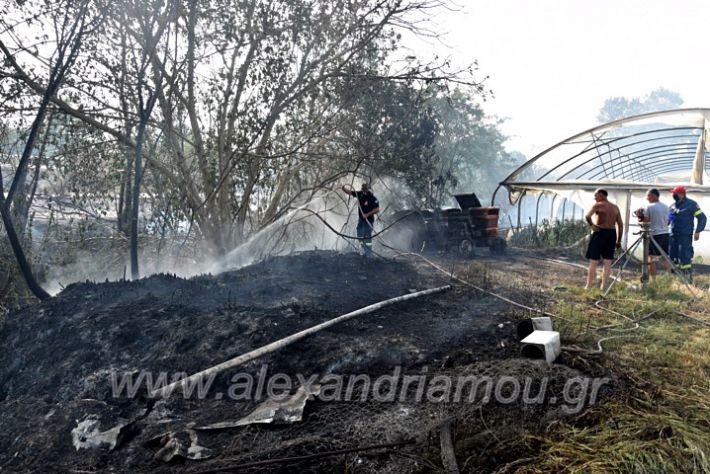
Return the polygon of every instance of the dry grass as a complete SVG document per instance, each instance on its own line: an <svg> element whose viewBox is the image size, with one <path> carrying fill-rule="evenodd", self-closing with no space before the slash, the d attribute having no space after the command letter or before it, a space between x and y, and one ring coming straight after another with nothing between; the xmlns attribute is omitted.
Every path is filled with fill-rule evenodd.
<svg viewBox="0 0 710 474"><path fill-rule="evenodd" d="M628 390L591 408L575 419L550 425L544 434L530 433L523 442L538 456L525 462L501 467L497 472L530 473L568 472L585 473L710 473L710 327L678 315L675 311L681 311L709 321L710 298L706 293L699 299L691 300L689 290L672 278L660 278L645 290L635 291L623 284L617 285L602 306L636 320L655 310L653 315L639 322L639 327L621 317L593 305L601 297L599 291L585 291L570 285L555 296L554 311L566 319L557 324L567 344L571 342L584 347L595 348L596 340L605 336L629 336L608 340L604 344L606 370L628 381ZM696 277L696 287L707 289L710 277ZM619 323L616 328L598 331L592 328Z"/></svg>

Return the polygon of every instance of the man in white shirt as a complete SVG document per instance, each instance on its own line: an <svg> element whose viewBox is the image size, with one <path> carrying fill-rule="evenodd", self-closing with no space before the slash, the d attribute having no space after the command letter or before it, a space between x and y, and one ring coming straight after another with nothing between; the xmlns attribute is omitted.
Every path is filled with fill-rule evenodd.
<svg viewBox="0 0 710 474"><path fill-rule="evenodd" d="M669 251L669 207L659 200L660 194L658 190L654 188L647 191L646 198L649 204L644 208L644 221L650 222L650 232L652 237L667 255ZM671 269L669 264L666 259L662 258L661 253L656 246L651 241L649 252L649 273L653 279L657 273L656 262L660 259L665 269L670 273Z"/></svg>

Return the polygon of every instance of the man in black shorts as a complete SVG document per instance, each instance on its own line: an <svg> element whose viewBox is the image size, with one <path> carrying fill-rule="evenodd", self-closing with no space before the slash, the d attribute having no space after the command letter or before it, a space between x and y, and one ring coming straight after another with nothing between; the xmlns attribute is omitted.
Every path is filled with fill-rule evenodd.
<svg viewBox="0 0 710 474"><path fill-rule="evenodd" d="M596 275L598 261L603 258L602 291L608 287L615 250L621 247L621 241L623 234L623 221L618 207L607 200L608 192L603 189L597 189L594 194L595 203L585 217L593 231L585 257L589 260L589 265L585 289L589 289L593 286Z"/></svg>

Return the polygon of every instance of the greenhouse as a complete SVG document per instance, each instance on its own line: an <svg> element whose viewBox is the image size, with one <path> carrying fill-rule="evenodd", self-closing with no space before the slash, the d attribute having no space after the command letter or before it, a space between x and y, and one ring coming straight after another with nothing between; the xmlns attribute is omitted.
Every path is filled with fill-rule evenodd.
<svg viewBox="0 0 710 474"><path fill-rule="evenodd" d="M699 203L702 209L710 209L710 178L708 174L708 155L710 151L710 108L694 108L654 112L625 118L594 127L564 140L548 148L523 164L502 181L493 196L493 202L501 198L499 191L503 188L507 190L510 203L518 207L518 226L523 219L538 222L547 211L551 216L567 216L580 217L582 209L587 209L593 204L593 190L602 187L609 192L609 198L619 206L625 219L625 244L636 222L632 211L645 205L645 193L650 188L657 188L661 193L661 199L668 203L672 200L669 189L677 185L684 185L688 190L688 195ZM697 254L710 258L710 238L701 238L696 248Z"/></svg>

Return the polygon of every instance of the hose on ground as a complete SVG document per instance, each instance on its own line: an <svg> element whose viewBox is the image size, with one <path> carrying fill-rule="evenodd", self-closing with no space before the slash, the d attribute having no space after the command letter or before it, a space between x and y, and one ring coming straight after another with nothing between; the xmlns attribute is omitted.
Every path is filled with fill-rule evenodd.
<svg viewBox="0 0 710 474"><path fill-rule="evenodd" d="M432 267L453 279L463 284L490 295L494 297L517 307L542 314L554 318L565 319L554 314L519 303L503 296L482 288L456 276L437 265L419 253L402 251L385 243L381 235L399 222L411 215L419 213L417 211L413 211L397 219L381 230L373 234L371 238L379 237L385 247L396 252L397 256L415 256L420 258ZM315 216L335 234L342 238L356 240L364 240L366 239L345 234L338 231L334 228L321 216L316 212L307 208L303 208L299 210L308 212Z"/></svg>
<svg viewBox="0 0 710 474"><path fill-rule="evenodd" d="M441 292L450 289L450 284L439 287L415 292L392 298L372 304L300 331L238 356L157 389L151 392L149 396L163 398L172 394L175 389L184 390L188 385L204 378L212 376L241 365L287 346L313 334L361 315L371 313L383 307L415 298Z"/></svg>
<svg viewBox="0 0 710 474"><path fill-rule="evenodd" d="M511 299L480 287L449 272L417 252L406 252L389 245L384 239L383 234L402 220L409 216L418 212L414 211L399 218L378 232L373 234L372 238L378 237L383 246L395 252L395 257L404 256L414 256L419 258L436 270L465 285L519 308L530 311L567 322L572 322L567 318L517 302ZM625 322L608 325L592 329L595 331L612 330L634 331L640 328L639 323L657 314L658 310L651 311L638 319L634 319L604 306L601 303L614 300L601 299L594 302L594 306L603 311L613 314L626 320ZM561 349L572 352L581 352L599 354L603 352L602 342L619 338L640 337L632 335L615 335L602 338L596 341L597 349L593 350L574 346L563 346ZM311 213L320 220L335 234L345 239L362 240L362 238L346 235L336 230L321 216L315 211L305 208L304 210ZM555 259L535 257L539 259L550 261L554 263L582 268L582 265ZM675 313L710 327L710 323L701 320L680 312ZM618 328L630 323L634 326L629 328ZM612 274L612 280L619 281Z"/></svg>

